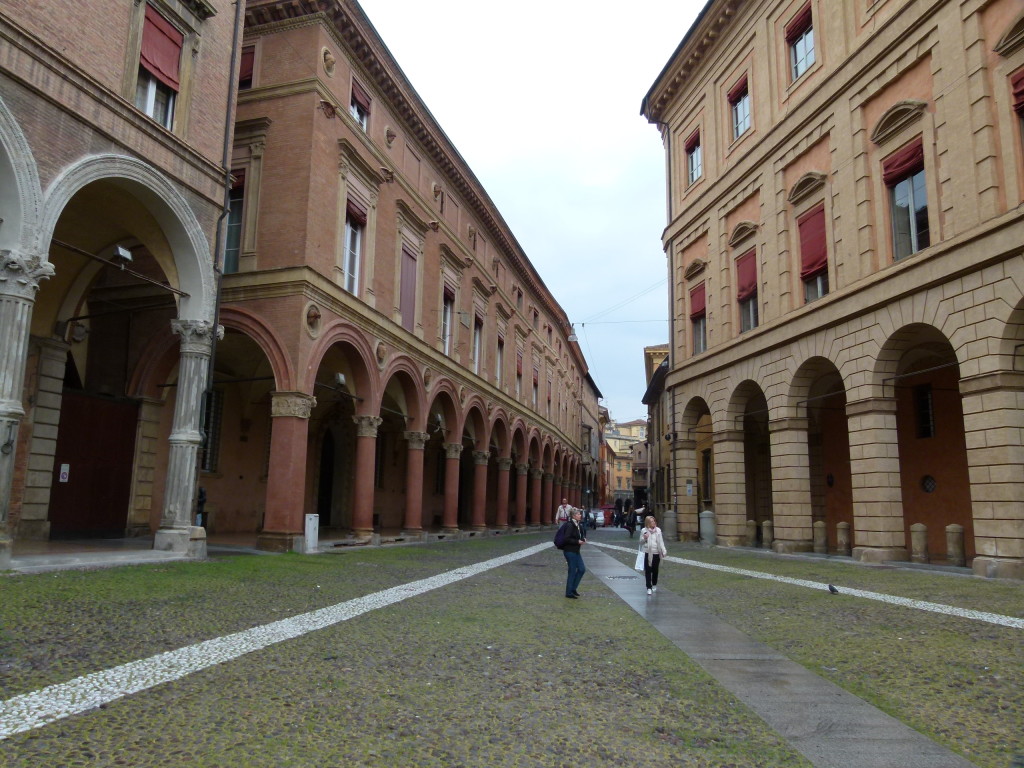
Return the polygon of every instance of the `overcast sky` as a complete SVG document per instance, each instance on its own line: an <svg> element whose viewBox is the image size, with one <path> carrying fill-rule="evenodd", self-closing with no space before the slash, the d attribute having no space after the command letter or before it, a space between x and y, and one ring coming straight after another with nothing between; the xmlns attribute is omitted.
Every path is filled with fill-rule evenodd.
<svg viewBox="0 0 1024 768"><path fill-rule="evenodd" d="M646 417L643 346L668 342L667 270L660 238L666 224L665 155L658 130L639 115L641 101L705 3L701 0L636 0L625 4L572 0L519 0L513 3L482 0L358 0L412 84L487 191L550 291L576 326L580 346L612 417L621 422Z"/></svg>

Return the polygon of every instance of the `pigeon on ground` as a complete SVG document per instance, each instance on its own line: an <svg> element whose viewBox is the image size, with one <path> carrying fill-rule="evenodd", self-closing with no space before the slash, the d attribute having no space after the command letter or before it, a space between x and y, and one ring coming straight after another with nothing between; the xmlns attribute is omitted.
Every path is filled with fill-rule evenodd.
<svg viewBox="0 0 1024 768"><path fill-rule="evenodd" d="M832 584L828 584L828 588L831 594L838 594L839 590L833 585Z"/></svg>

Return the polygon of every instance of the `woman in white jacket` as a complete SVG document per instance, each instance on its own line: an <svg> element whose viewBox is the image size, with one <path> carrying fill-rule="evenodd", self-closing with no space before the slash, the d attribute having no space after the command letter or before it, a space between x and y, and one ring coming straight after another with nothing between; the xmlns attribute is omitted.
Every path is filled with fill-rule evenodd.
<svg viewBox="0 0 1024 768"><path fill-rule="evenodd" d="M657 526L654 516L646 516L645 521L645 526L641 535L641 551L645 552L644 565L644 572L648 595L652 594L657 588L660 559L667 554L661 529Z"/></svg>

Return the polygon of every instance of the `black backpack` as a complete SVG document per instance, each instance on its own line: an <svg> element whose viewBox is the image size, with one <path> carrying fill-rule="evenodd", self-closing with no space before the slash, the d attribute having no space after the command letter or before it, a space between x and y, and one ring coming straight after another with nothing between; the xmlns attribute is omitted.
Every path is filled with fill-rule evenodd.
<svg viewBox="0 0 1024 768"><path fill-rule="evenodd" d="M558 549L562 550L565 547L567 534L567 527L571 524L568 520L560 526L554 537L554 546Z"/></svg>

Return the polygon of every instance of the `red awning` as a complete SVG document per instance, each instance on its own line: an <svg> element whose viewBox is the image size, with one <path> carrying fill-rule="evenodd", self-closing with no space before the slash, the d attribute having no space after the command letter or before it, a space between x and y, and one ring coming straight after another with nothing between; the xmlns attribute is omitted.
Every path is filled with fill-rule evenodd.
<svg viewBox="0 0 1024 768"><path fill-rule="evenodd" d="M1013 107L1016 112L1024 117L1024 70L1022 70L1011 77L1011 81L1013 101Z"/></svg>
<svg viewBox="0 0 1024 768"><path fill-rule="evenodd" d="M794 18L786 25L785 32L785 39L788 44L792 44L812 26L812 11L810 2L808 2Z"/></svg>
<svg viewBox="0 0 1024 768"><path fill-rule="evenodd" d="M244 188L245 182L245 177L246 173L244 169L232 170L231 173L234 179L232 185L232 189L240 189Z"/></svg>
<svg viewBox="0 0 1024 768"><path fill-rule="evenodd" d="M370 113L370 98L367 92L354 80L352 82L352 100L357 103L360 108L366 113Z"/></svg>
<svg viewBox="0 0 1024 768"><path fill-rule="evenodd" d="M360 225L365 226L367 222L367 209L358 201L348 197L346 205L346 214Z"/></svg>
<svg viewBox="0 0 1024 768"><path fill-rule="evenodd" d="M884 183L888 186L894 185L907 177L924 169L924 157L922 141L920 137L883 160L882 166Z"/></svg>
<svg viewBox="0 0 1024 768"><path fill-rule="evenodd" d="M704 315L706 311L706 305L705 284L702 283L690 291L690 318L696 318Z"/></svg>
<svg viewBox="0 0 1024 768"><path fill-rule="evenodd" d="M751 250L738 258L736 261L737 283L737 300L741 302L749 299L757 293L757 274L755 256L755 250Z"/></svg>
<svg viewBox="0 0 1024 768"><path fill-rule="evenodd" d="M151 6L147 4L143 31L140 64L160 82L176 91L179 91L179 65L184 36Z"/></svg>
<svg viewBox="0 0 1024 768"><path fill-rule="evenodd" d="M801 259L801 279L806 280L827 269L827 250L824 206L820 205L797 220L800 237Z"/></svg>
<svg viewBox="0 0 1024 768"><path fill-rule="evenodd" d="M684 147L685 153L691 153L696 147L700 145L700 132L698 128L686 141Z"/></svg>
<svg viewBox="0 0 1024 768"><path fill-rule="evenodd" d="M254 56L255 50L253 46L243 48L242 52L239 76L239 83L251 84L254 68Z"/></svg>
<svg viewBox="0 0 1024 768"><path fill-rule="evenodd" d="M743 94L748 91L748 78L745 73L740 79L727 93L727 99L730 104L737 102Z"/></svg>

